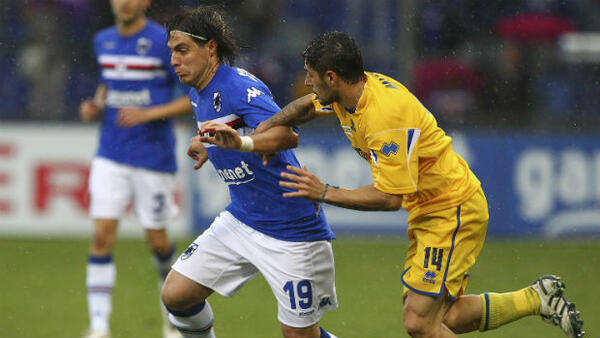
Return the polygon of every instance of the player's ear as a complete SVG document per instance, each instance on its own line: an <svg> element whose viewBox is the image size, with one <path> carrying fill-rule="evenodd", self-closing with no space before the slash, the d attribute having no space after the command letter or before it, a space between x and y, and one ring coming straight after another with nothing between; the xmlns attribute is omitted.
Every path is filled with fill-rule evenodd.
<svg viewBox="0 0 600 338"><path fill-rule="evenodd" d="M209 49L210 56L217 55L218 49L218 43L212 39L207 42L207 46Z"/></svg>
<svg viewBox="0 0 600 338"><path fill-rule="evenodd" d="M339 77L335 72L331 70L328 70L324 72L323 79L327 85L331 87L331 86L336 84L339 79Z"/></svg>

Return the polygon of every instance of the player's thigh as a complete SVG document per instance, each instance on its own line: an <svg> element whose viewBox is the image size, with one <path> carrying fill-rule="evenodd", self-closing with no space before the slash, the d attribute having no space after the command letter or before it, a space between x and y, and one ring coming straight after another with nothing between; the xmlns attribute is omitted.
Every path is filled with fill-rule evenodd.
<svg viewBox="0 0 600 338"><path fill-rule="evenodd" d="M406 327L408 328L412 327L422 329L422 325L430 326L430 323L436 323L441 325L445 314L448 310L451 304L451 302L445 294L441 296L430 296L411 291L408 291L405 299L403 313L403 317Z"/></svg>
<svg viewBox="0 0 600 338"><path fill-rule="evenodd" d="M253 262L258 268L269 284L278 302L278 318L281 323L293 328L306 328L319 322L325 312L337 309L337 298L335 284L334 259L330 241L302 242L295 242L281 241L258 233L256 241L258 244Z"/></svg>
<svg viewBox="0 0 600 338"><path fill-rule="evenodd" d="M101 157L96 157L92 162L89 180L90 206L90 216L94 219L120 219L131 199L133 191L131 181L131 176L133 172L133 168Z"/></svg>
<svg viewBox="0 0 600 338"><path fill-rule="evenodd" d="M213 290L222 295L228 297L232 296L248 281L258 274L258 270L244 255L240 254L236 247L241 244L239 238L224 228L233 219L229 213L223 212L213 222L210 227L194 240L172 266L173 270L193 281Z"/></svg>
<svg viewBox="0 0 600 338"><path fill-rule="evenodd" d="M179 209L175 202L176 176L171 173L159 172L140 168L136 168L135 173L132 179L135 199L134 206L137 215L142 226L147 229L163 229L177 214Z"/></svg>
<svg viewBox="0 0 600 338"><path fill-rule="evenodd" d="M409 290L425 295L436 296L442 296L446 289L452 299L460 296L466 287L468 280L468 271L475 262L484 243L488 220L487 205L482 193L476 193L471 199L462 205L457 207L432 213L409 224L408 234L410 243L402 279L405 289L405 294Z"/></svg>

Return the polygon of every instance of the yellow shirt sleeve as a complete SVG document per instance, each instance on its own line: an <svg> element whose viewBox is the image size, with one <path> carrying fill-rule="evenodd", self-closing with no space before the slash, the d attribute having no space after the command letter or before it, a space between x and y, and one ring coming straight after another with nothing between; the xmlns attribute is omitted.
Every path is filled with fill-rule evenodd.
<svg viewBox="0 0 600 338"><path fill-rule="evenodd" d="M416 192L418 183L419 162L417 149L420 130L416 129L392 129L382 131L368 139L368 146L372 155L371 167L375 188L383 192L391 194L406 194Z"/></svg>

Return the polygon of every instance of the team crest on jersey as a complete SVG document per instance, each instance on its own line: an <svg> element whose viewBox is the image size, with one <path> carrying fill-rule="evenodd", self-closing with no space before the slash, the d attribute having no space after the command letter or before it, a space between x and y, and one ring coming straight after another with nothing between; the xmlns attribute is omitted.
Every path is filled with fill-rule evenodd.
<svg viewBox="0 0 600 338"><path fill-rule="evenodd" d="M194 243L192 243L184 252L181 256L181 260L184 260L188 258L194 253L198 246L198 244Z"/></svg>
<svg viewBox="0 0 600 338"><path fill-rule="evenodd" d="M399 147L396 143L392 141L393 142L388 143L384 143L380 151L382 153L386 155L386 156L390 156L392 154L397 154Z"/></svg>
<svg viewBox="0 0 600 338"><path fill-rule="evenodd" d="M222 107L221 102L221 96L220 92L214 92L213 95L213 107L217 113L220 112Z"/></svg>
<svg viewBox="0 0 600 338"><path fill-rule="evenodd" d="M142 37L137 40L136 51L138 54L143 55L147 54L150 49L152 42L149 38Z"/></svg>

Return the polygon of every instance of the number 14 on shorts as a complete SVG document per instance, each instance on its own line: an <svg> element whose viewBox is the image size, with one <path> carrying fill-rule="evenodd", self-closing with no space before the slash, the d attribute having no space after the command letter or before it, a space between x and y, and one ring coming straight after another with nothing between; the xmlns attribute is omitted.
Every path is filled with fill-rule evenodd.
<svg viewBox="0 0 600 338"><path fill-rule="evenodd" d="M430 263L433 266L437 267L437 270L440 271L442 265L444 253L444 249L440 248L425 247L424 251L425 251L424 265L423 266L424 268L428 268Z"/></svg>
<svg viewBox="0 0 600 338"><path fill-rule="evenodd" d="M312 305L312 287L310 281L306 280L301 280L296 283L290 280L284 284L283 289L289 296L291 309L297 309L298 306L302 309L309 309Z"/></svg>

